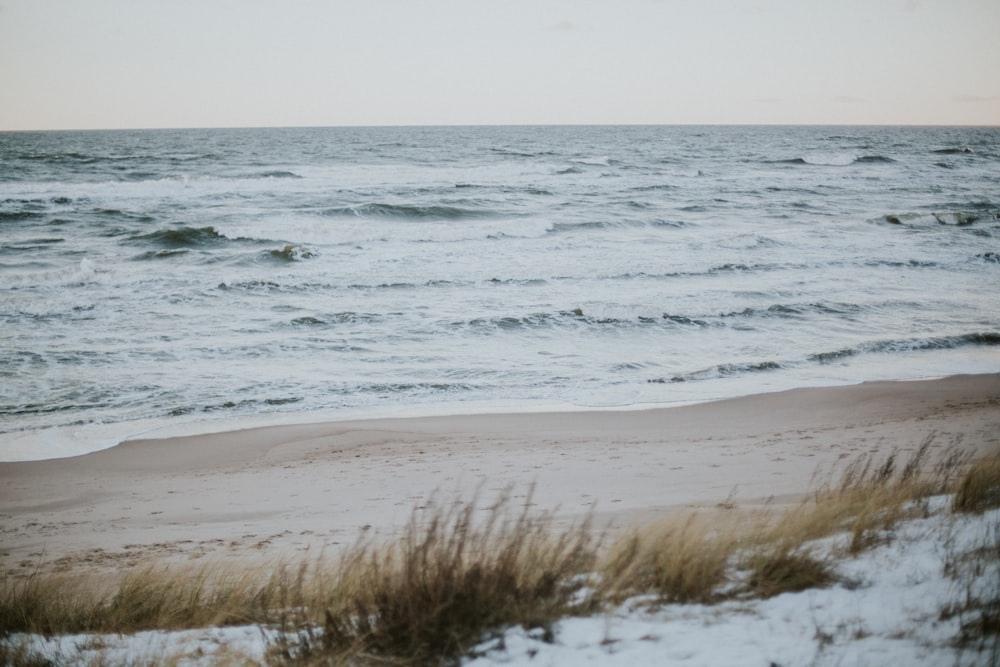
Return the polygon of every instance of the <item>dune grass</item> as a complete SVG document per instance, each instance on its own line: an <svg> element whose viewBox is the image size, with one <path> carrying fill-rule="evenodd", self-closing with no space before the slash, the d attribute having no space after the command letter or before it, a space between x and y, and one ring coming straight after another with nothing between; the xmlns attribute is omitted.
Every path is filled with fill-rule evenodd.
<svg viewBox="0 0 1000 667"><path fill-rule="evenodd" d="M150 565L117 576L34 575L23 579L5 578L0 593L0 660L11 665L45 664L7 639L20 632L49 636L73 633L118 633L228 625L257 625L270 630L268 665L451 664L483 640L514 625L535 629L551 639L554 622L569 615L597 613L632 597L656 605L682 602L711 604L722 600L761 598L837 583L833 557L848 557L891 538L897 522L927 513L927 497L954 493L954 512L980 512L1000 505L1000 456L973 463L955 447L940 461L930 461L932 446L928 440L901 466L895 453L885 458L861 457L840 470L816 477L814 492L793 509L752 511L734 508L683 511L656 524L613 533L595 531L588 520L555 531L552 513L532 512L530 498L518 506L508 489L486 508L479 502L431 502L413 514L401 537L384 544L363 540L334 557L267 568L226 567L222 564L184 568ZM1000 594L971 592L967 606L941 612L961 616L968 637L998 637ZM961 568L1000 562L1000 531L976 553L954 556L955 578L961 578ZM809 548L812 541L834 535L842 536L840 554L818 556Z"/></svg>

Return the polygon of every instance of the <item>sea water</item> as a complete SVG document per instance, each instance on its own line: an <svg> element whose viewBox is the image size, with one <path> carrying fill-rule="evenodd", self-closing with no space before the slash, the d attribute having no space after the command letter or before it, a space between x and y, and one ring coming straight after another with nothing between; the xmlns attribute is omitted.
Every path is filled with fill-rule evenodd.
<svg viewBox="0 0 1000 667"><path fill-rule="evenodd" d="M803 386L1000 371L1000 128L551 126L245 129L0 133L0 458L41 458L87 451L158 424L208 426L216 420L351 415L417 408L443 412L500 406L560 405L601 407L680 403Z"/></svg>

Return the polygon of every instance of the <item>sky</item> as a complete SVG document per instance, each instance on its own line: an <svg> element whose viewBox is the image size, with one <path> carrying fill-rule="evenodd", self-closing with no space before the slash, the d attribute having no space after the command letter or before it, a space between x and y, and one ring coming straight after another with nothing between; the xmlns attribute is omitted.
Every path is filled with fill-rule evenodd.
<svg viewBox="0 0 1000 667"><path fill-rule="evenodd" d="M1000 125L1000 0L0 0L0 130L369 125L545 124L895 124Z"/></svg>

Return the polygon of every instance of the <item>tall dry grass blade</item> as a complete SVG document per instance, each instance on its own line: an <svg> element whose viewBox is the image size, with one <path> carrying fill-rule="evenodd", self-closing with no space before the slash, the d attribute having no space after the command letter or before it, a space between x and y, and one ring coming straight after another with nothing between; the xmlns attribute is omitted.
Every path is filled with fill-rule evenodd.
<svg viewBox="0 0 1000 667"><path fill-rule="evenodd" d="M476 518L478 502L443 507L434 502L427 509L414 514L401 540L380 549L365 545L342 562L340 573L343 583L323 615L327 653L405 657L417 663L455 658L492 631L515 625L546 627L559 618L580 609L572 597L582 585L577 577L592 565L595 536L586 522L554 537L550 531L551 514L530 515L530 495L519 515L510 516L511 494L506 490L481 521Z"/></svg>
<svg viewBox="0 0 1000 667"><path fill-rule="evenodd" d="M810 551L802 549L800 545L778 544L753 552L749 557L745 566L750 572L747 582L748 592L757 597L768 598L788 592L796 592L812 588L821 588L831 585L836 579L833 569L828 562L813 555Z"/></svg>
<svg viewBox="0 0 1000 667"><path fill-rule="evenodd" d="M955 492L953 503L953 509L958 512L981 513L989 509L1000 507L1000 455L974 462L960 482Z"/></svg>
<svg viewBox="0 0 1000 667"><path fill-rule="evenodd" d="M738 547L740 537L729 514L720 512L707 514L690 513L676 516L652 528L636 531L622 539L604 560L602 571L611 598L620 599L636 594L654 593L663 602L709 602L717 598L717 589L724 583L727 563Z"/></svg>

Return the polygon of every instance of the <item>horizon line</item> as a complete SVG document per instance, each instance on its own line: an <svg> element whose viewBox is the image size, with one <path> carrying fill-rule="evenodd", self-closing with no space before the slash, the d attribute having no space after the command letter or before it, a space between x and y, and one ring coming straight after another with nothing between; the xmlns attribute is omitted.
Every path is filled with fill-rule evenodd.
<svg viewBox="0 0 1000 667"><path fill-rule="evenodd" d="M687 122L665 123L570 123L429 123L395 124L267 125L240 125L216 126L212 125L93 127L10 129L0 129L0 134L43 132L98 132L143 131L212 130L314 129L437 128L478 128L583 127L796 127L917 128L996 129L1000 124L938 123L915 123L911 122L895 123L780 123L774 122L742 123L703 123Z"/></svg>

